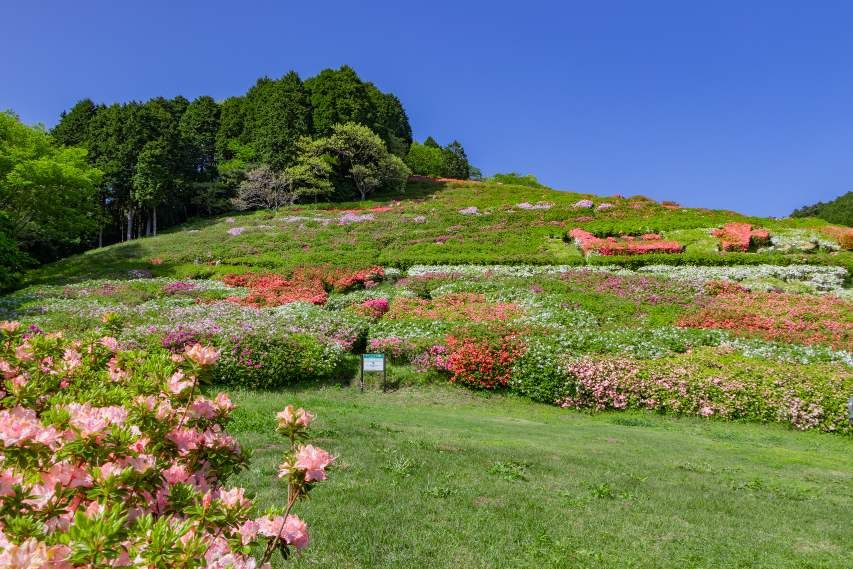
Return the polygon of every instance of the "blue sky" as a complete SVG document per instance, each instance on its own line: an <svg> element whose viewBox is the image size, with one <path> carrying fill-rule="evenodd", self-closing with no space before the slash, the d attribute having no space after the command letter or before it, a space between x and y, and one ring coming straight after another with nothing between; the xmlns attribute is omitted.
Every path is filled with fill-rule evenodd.
<svg viewBox="0 0 853 569"><path fill-rule="evenodd" d="M851 189L853 178L853 2L835 1L562 1L487 2L434 0L418 3L399 1L252 2L179 1L114 2L4 1L0 53L0 109L13 109L27 122L53 125L61 112L82 97L108 102L164 96L209 94L219 99L242 93L261 75L277 77L294 68L304 79L327 67L349 64L364 78L402 98L418 140L431 134L441 142L461 139L474 163L488 174L498 171L532 172L552 187L602 194L641 194L693 206L721 207L765 215L785 215L798 205L830 199Z"/></svg>

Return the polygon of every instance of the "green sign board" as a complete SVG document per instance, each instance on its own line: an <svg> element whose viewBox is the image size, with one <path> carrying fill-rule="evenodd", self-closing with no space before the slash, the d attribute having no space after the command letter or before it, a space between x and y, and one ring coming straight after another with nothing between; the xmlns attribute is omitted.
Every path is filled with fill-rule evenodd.
<svg viewBox="0 0 853 569"><path fill-rule="evenodd" d="M363 354L362 359L363 365L362 367L363 371L374 372L383 372L385 369L385 358L384 354L366 353L368 354Z"/></svg>

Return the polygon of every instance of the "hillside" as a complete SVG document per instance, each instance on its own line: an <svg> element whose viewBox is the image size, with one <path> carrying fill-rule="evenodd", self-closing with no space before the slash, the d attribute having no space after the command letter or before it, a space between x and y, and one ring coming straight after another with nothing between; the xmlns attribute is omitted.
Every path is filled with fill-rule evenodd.
<svg viewBox="0 0 853 569"><path fill-rule="evenodd" d="M847 192L847 193L835 199L828 202L820 202L797 209L792 213L792 217L816 217L830 222L847 226L853 226L853 192Z"/></svg>
<svg viewBox="0 0 853 569"><path fill-rule="evenodd" d="M129 270L148 270L156 276L201 277L250 270L288 271L298 266L329 265L356 269L377 265L403 267L419 264L519 264L554 265L613 264L632 266L651 264L728 265L737 264L812 264L851 267L853 253L836 250L849 232L813 218L779 220L744 216L730 211L684 208L671 203L659 203L640 197L606 197L495 183L422 181L410 184L404 195L379 194L364 202L307 205L197 220L158 236L92 250L37 270L28 277L29 284L125 276ZM675 242L684 248L683 253L657 253L641 255L585 255L568 234L577 227L602 238L656 234L662 241ZM768 230L772 242L763 247L751 246L749 252L720 251L719 240L711 231L733 221Z"/></svg>

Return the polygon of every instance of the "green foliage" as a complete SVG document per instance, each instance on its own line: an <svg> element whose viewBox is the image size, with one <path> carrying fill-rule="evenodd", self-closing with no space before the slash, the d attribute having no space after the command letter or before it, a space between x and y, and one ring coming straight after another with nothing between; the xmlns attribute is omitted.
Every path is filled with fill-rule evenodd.
<svg viewBox="0 0 853 569"><path fill-rule="evenodd" d="M345 364L345 353L340 349L321 342L313 336L296 334L280 337L248 335L224 346L221 358L213 372L213 382L250 388L272 389L295 385L304 382L316 382L334 379Z"/></svg>
<svg viewBox="0 0 853 569"><path fill-rule="evenodd" d="M405 163L411 170L413 174L425 176L440 177L444 177L444 154L440 147L423 144L414 141L410 147L405 159Z"/></svg>
<svg viewBox="0 0 853 569"><path fill-rule="evenodd" d="M78 147L56 147L48 134L43 129L25 126L13 115L0 112L0 214L3 218L2 229L7 241L13 240L20 249L39 259L47 259L68 251L83 242L97 228L96 190L101 178L101 172L87 163L85 150ZM18 265L17 254L10 252L4 255L12 266Z"/></svg>
<svg viewBox="0 0 853 569"><path fill-rule="evenodd" d="M535 188L543 188L547 187L539 183L536 177L532 174L523 175L513 172L504 174L498 173L489 178L490 180L498 183L525 186Z"/></svg>
<svg viewBox="0 0 853 569"><path fill-rule="evenodd" d="M411 172L399 157L389 152L381 138L367 127L356 123L337 124L332 127L330 136L314 140L307 148L301 163L306 168L310 167L310 158L324 157L331 166L335 185L340 192L351 188L363 200L370 194L379 189L390 191L402 191Z"/></svg>
<svg viewBox="0 0 853 569"><path fill-rule="evenodd" d="M849 226L853 226L853 192L848 192L829 202L821 202L800 208L791 213L791 217L816 217L832 223Z"/></svg>
<svg viewBox="0 0 853 569"><path fill-rule="evenodd" d="M366 126L379 135L390 152L400 157L405 156L412 141L412 133L408 118L399 100L391 94L384 94L372 84L363 82L352 68L345 65L336 70L326 69L304 83L309 94L312 111L312 131L314 135L322 137L332 135L335 124L354 123Z"/></svg>
<svg viewBox="0 0 853 569"><path fill-rule="evenodd" d="M300 139L311 133L311 106L306 89L298 75L292 71L280 79L261 78L246 94L243 105L244 126L243 137L257 152L258 160L276 170L280 170L294 162L298 150L297 146Z"/></svg>
<svg viewBox="0 0 853 569"><path fill-rule="evenodd" d="M424 144L413 142L405 159L406 164L411 170L413 174L435 177L442 177L458 179L470 179L471 168L463 147L458 141L454 141L445 148L441 148L432 137L428 137Z"/></svg>

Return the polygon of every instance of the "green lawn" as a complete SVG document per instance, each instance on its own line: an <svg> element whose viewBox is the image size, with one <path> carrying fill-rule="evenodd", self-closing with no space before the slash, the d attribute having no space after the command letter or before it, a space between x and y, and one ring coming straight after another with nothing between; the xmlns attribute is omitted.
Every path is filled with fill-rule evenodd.
<svg viewBox="0 0 853 569"><path fill-rule="evenodd" d="M283 488L274 476L283 447L273 430L273 414L290 402L317 412L316 443L339 456L335 470L296 511L311 525L313 543L294 567L718 567L816 568L848 567L853 553L851 518L853 507L853 440L828 434L795 432L780 426L744 424L623 412L588 415L498 395L483 395L447 386L418 386L389 392L333 387L276 392L232 391L238 407L230 428L253 453L252 467L233 481L256 492L259 507L283 501Z"/></svg>

